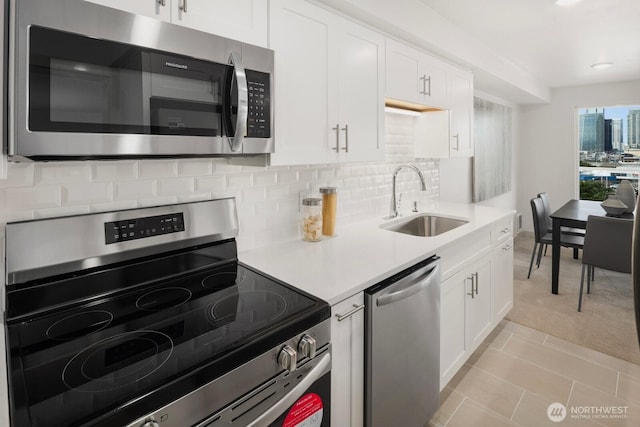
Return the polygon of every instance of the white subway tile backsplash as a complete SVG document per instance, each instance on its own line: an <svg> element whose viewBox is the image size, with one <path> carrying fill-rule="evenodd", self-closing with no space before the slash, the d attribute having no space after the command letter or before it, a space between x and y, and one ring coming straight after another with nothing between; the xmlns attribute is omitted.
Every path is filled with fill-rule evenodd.
<svg viewBox="0 0 640 427"><path fill-rule="evenodd" d="M148 178L169 177L173 177L177 176L177 160L147 160L139 162L139 177L142 179Z"/></svg>
<svg viewBox="0 0 640 427"><path fill-rule="evenodd" d="M85 183L63 184L62 186L62 205L77 205L104 202L107 202L113 199L113 185L110 181L106 183Z"/></svg>
<svg viewBox="0 0 640 427"><path fill-rule="evenodd" d="M205 176L211 174L213 169L212 162L211 160L187 159L183 160L178 160L178 175L183 176Z"/></svg>
<svg viewBox="0 0 640 427"><path fill-rule="evenodd" d="M272 186L277 184L277 174L274 172L261 172L253 174L254 179L253 184L256 186Z"/></svg>
<svg viewBox="0 0 640 427"><path fill-rule="evenodd" d="M190 194L194 191L195 183L194 178L190 177L186 177L184 178L163 178L157 180L157 194L160 196L177 196Z"/></svg>
<svg viewBox="0 0 640 427"><path fill-rule="evenodd" d="M47 208L61 207L61 189L59 185L43 185L41 186L0 189L0 206L3 211L23 211Z"/></svg>
<svg viewBox="0 0 640 427"><path fill-rule="evenodd" d="M195 180L195 191L200 192L207 192L220 193L226 190L226 176L210 176L208 177L197 177Z"/></svg>
<svg viewBox="0 0 640 427"><path fill-rule="evenodd" d="M34 185L34 171L35 165L28 163L15 163L9 162L7 165L7 179L0 179L0 188L25 187Z"/></svg>
<svg viewBox="0 0 640 427"><path fill-rule="evenodd" d="M253 182L253 176L250 174L235 174L231 175L227 175L227 188L233 191L251 187Z"/></svg>
<svg viewBox="0 0 640 427"><path fill-rule="evenodd" d="M424 172L428 186L427 193L417 192L419 185L414 172L402 171L398 178L398 190L404 193L403 197L407 206L412 198L420 198L420 202L437 199L439 190L438 161L433 159L414 159L413 154L413 118L387 114L386 127L386 161L379 162L301 166L259 167L231 165L227 159L134 160L93 162L9 163L7 170L8 178L0 182L0 221L124 209L203 200L224 197L236 197L240 222L239 248L243 250L273 242L299 238L299 218L300 198L317 194L319 187L334 186L338 188L338 231L349 223L373 215L381 217L388 214L390 199L392 174L399 164L413 162Z"/></svg>
<svg viewBox="0 0 640 427"><path fill-rule="evenodd" d="M117 181L134 180L138 178L138 162L134 161L120 161L116 162L96 162L91 165L92 173L92 181L97 182L106 182Z"/></svg>
<svg viewBox="0 0 640 427"><path fill-rule="evenodd" d="M120 182L115 182L114 195L114 200L120 200L129 199L136 200L150 198L156 196L156 180L144 180L142 181Z"/></svg>
<svg viewBox="0 0 640 427"><path fill-rule="evenodd" d="M46 184L81 182L88 182L91 177L91 169L89 163L71 162L67 162L63 163L39 163L35 164L35 184Z"/></svg>

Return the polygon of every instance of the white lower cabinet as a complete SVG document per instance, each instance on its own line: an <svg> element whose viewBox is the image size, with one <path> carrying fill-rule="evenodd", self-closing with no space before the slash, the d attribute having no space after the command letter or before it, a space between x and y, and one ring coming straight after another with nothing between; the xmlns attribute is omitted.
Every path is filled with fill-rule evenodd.
<svg viewBox="0 0 640 427"><path fill-rule="evenodd" d="M361 427L363 424L364 408L364 337L365 332L364 295L362 292L332 306L331 330L332 350L331 401L331 426L337 426Z"/></svg>
<svg viewBox="0 0 640 427"><path fill-rule="evenodd" d="M440 389L442 390L464 363L470 354L481 343L491 330L491 257L485 257L478 261L458 272L443 282L441 286L441 320L440 365Z"/></svg>

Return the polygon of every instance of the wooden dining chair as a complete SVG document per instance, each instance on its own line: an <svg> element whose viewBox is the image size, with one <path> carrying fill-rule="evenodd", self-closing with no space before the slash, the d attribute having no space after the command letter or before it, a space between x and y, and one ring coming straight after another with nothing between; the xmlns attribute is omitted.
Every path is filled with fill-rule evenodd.
<svg viewBox="0 0 640 427"><path fill-rule="evenodd" d="M547 228L543 202L541 198L537 197L530 200L534 226L534 246L531 258L529 270L527 278L529 279L531 272L534 258L537 250L537 260L536 265L539 268L543 252L547 245L553 245L552 235ZM560 244L564 247L568 247L576 249L582 248L584 244L584 237L575 235L561 234Z"/></svg>
<svg viewBox="0 0 640 427"><path fill-rule="evenodd" d="M633 223L633 219L598 216L588 216L582 261L582 270L578 306L578 311L581 312L585 273L587 277L587 293L590 293L590 285L593 278L593 267L624 273L631 273L631 256Z"/></svg>

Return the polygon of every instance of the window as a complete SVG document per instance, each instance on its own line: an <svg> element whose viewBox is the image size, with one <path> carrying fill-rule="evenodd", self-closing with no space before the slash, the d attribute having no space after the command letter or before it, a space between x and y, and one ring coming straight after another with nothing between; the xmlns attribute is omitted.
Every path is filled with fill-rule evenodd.
<svg viewBox="0 0 640 427"><path fill-rule="evenodd" d="M640 105L584 108L578 108L578 134L580 199L604 200L608 194L614 193L619 182L624 179L629 180L637 192L640 173Z"/></svg>

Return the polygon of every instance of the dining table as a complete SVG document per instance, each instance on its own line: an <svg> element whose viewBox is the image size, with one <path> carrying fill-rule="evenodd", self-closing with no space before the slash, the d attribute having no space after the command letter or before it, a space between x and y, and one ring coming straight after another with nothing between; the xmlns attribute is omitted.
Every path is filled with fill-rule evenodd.
<svg viewBox="0 0 640 427"><path fill-rule="evenodd" d="M561 231L562 227L566 227L577 228L586 230L587 220L589 216L607 216L606 211L602 208L600 201L584 200L571 199L550 215L552 222L552 281L551 290L553 294L558 294L559 282L561 239ZM626 213L621 216L627 218L633 218L633 213Z"/></svg>

